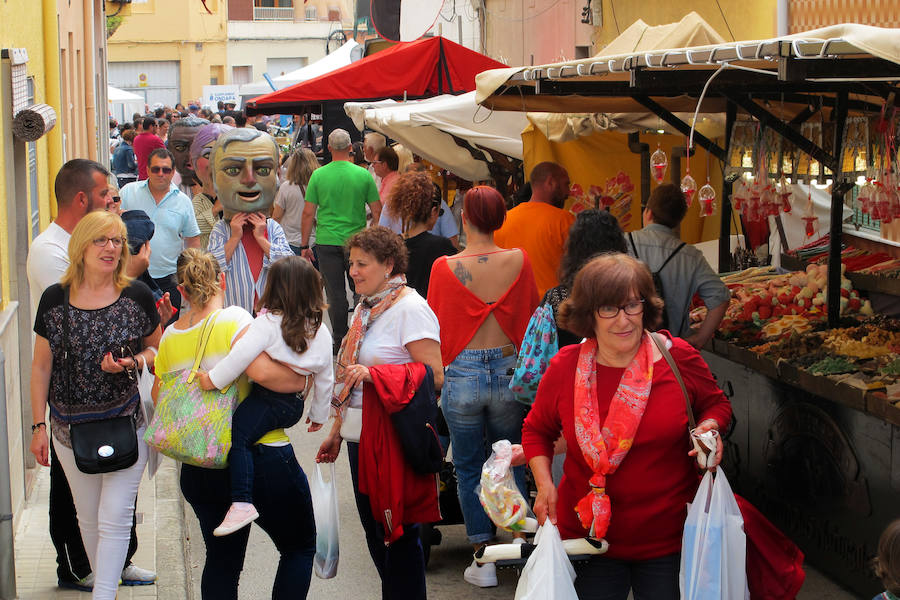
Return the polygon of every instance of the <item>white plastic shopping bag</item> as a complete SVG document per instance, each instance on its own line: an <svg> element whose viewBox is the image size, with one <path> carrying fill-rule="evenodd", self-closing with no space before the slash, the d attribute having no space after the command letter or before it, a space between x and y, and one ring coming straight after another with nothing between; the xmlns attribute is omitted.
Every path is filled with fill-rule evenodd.
<svg viewBox="0 0 900 600"><path fill-rule="evenodd" d="M138 387L142 412L143 414L145 426L150 423L154 413L154 405L152 397L152 387L154 380L154 375L146 366L143 368L137 366L138 378ZM152 479L156 472L160 461L160 453L153 448L148 447L148 455L147 468L148 478Z"/></svg>
<svg viewBox="0 0 900 600"><path fill-rule="evenodd" d="M335 481L335 470L334 463L330 463L330 478L328 482L324 481L321 471L321 464L316 464L316 469L310 483L316 529L316 551L314 559L314 572L320 578L325 579L332 578L336 575L339 561L339 519L337 491Z"/></svg>
<svg viewBox="0 0 900 600"><path fill-rule="evenodd" d="M519 579L514 600L578 600L574 587L575 573L564 548L558 529L548 518L536 533L535 542L537 547L528 559Z"/></svg>
<svg viewBox="0 0 900 600"><path fill-rule="evenodd" d="M746 575L746 539L743 527L743 519L733 493L723 471L720 466L714 476L708 470L702 480L694 500L689 506L684 529L680 573L681 596L683 600L749 600Z"/></svg>

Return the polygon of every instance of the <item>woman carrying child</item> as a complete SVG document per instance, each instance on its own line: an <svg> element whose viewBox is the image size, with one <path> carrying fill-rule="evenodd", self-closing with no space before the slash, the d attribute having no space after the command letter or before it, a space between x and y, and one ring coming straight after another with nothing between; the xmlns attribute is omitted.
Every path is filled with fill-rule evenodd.
<svg viewBox="0 0 900 600"><path fill-rule="evenodd" d="M282 428L274 427L259 437L252 453L254 474L252 492L255 507L259 514L257 523L270 537L281 555L272 591L273 600L305 598L309 587L315 550L315 528L311 498L307 478L297 462L289 439ZM211 332L201 363L201 369L210 370L223 359L254 319L249 313L237 306L224 307L225 278L212 254L196 249L186 249L177 262L178 286L183 296L189 300L190 308L163 334L156 363L157 375L190 368L195 358L194 354L205 319L210 316ZM236 600L238 584L250 531L247 527L227 537L214 537L213 532L230 507L231 487L229 469L209 469L182 464L180 481L182 492L198 518L206 549L206 558L201 581L201 592L203 600ZM253 360L237 382L240 398L245 398L251 389L247 376L273 392L285 393L304 388L308 379L263 353ZM153 390L156 396L159 382L158 378ZM314 298L311 294L297 297Z"/></svg>
<svg viewBox="0 0 900 600"><path fill-rule="evenodd" d="M251 324L229 354L207 373L200 374L201 387L208 391L226 388L263 352L306 378L302 391L296 393L278 393L255 381L249 395L235 411L232 424L232 448L229 454L232 505L222 523L213 533L217 536L228 535L249 524L259 516L252 502L253 465L252 450L257 439L271 429L292 427L302 418L305 400L314 386L315 395L307 419L310 432L317 431L327 419L334 382L332 359L332 336L322 322L325 307L321 277L309 261L297 256L281 258L272 264L259 305L265 309Z"/></svg>

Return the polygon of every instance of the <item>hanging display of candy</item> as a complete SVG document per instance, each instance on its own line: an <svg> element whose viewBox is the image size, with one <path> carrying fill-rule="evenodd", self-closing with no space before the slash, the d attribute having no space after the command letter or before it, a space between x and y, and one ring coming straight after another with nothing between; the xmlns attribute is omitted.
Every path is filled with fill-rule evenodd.
<svg viewBox="0 0 900 600"><path fill-rule="evenodd" d="M861 213L866 214L870 213L871 208L874 197L875 188L873 184L873 179L870 177L866 177L865 183L861 186L857 196L857 201Z"/></svg>
<svg viewBox="0 0 900 600"><path fill-rule="evenodd" d="M787 180L783 173L775 187L775 193L780 203L781 209L784 213L791 213L792 207L790 199L793 194L791 185Z"/></svg>
<svg viewBox="0 0 900 600"><path fill-rule="evenodd" d="M812 237L816 232L818 228L818 217L814 215L810 216L803 216L802 218L805 222L805 233L807 237Z"/></svg>
<svg viewBox="0 0 900 600"><path fill-rule="evenodd" d="M861 213L868 214L871 219L886 224L890 223L895 219L900 219L900 192L898 188L898 172L900 165L895 168L894 159L896 153L895 146L897 107L887 114L885 105L875 128L877 135L875 145L874 159L871 163L870 176L866 176L866 182L861 186L857 196L857 203Z"/></svg>
<svg viewBox="0 0 900 600"><path fill-rule="evenodd" d="M713 216L715 209L715 204L716 194L715 190L711 185L707 177L707 182L698 190L698 198L700 205L700 216L702 217Z"/></svg>
<svg viewBox="0 0 900 600"><path fill-rule="evenodd" d="M688 171L682 179L681 182L681 189L685 196L686 202L688 207L692 206L693 199L697 189L697 185L694 179Z"/></svg>
<svg viewBox="0 0 900 600"><path fill-rule="evenodd" d="M657 150L650 156L650 161L651 173L657 184L661 184L663 182L668 164L667 156L658 144Z"/></svg>

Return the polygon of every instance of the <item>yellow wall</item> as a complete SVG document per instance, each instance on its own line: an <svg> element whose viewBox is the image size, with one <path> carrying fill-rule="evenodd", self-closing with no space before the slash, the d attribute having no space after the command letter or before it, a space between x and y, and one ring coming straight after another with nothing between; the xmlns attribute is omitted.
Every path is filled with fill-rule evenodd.
<svg viewBox="0 0 900 600"><path fill-rule="evenodd" d="M41 2L15 2L0 4L0 37L4 48L24 47L28 53L27 74L35 80L35 102L49 104L59 111L58 52L55 2L50 2L49 11L44 11ZM13 249L9 248L9 232L12 225L8 221L8 203L13 201L30 202L30 189L28 195L21 193L17 199L6 198L7 183L5 166L12 165L13 157L5 154L5 142L7 136L12 136L12 131L0 131L0 136L4 141L0 146L0 284L2 288L2 308L6 308L10 299L10 273ZM37 176L42 229L49 223L51 210L52 176L61 164L60 128L58 126L37 142ZM47 40L44 17L49 13L53 15L49 27L54 34ZM0 103L6 104L10 102L4 86L0 91ZM17 182L17 186L24 186L26 182Z"/></svg>
<svg viewBox="0 0 900 600"><path fill-rule="evenodd" d="M543 161L554 161L567 168L572 184L579 183L586 192L593 185L604 186L608 178L615 176L621 171L629 175L634 186L632 201L631 220L623 229L630 231L641 229L640 189L641 155L630 152L626 134L614 132L597 133L562 143L551 142L538 130L530 126L522 133L526 178L534 166ZM712 217L700 218L699 205L695 198L681 226L681 238L690 244L718 238L720 227L721 186L722 180L719 161L714 158L707 160L707 153L699 147L690 162L690 170L699 188L706 183L708 163L710 168L710 184L716 189L717 197L715 212ZM670 182L672 164L671 153L672 146L684 146L686 141L683 136L643 134L640 141L649 144L651 154L658 144L669 158L669 166L663 182ZM686 167L686 159L681 157L682 176ZM651 177L651 191L658 185Z"/></svg>
<svg viewBox="0 0 900 600"><path fill-rule="evenodd" d="M727 41L766 39L776 35L776 0L684 0L676 2L669 0L645 0L638 2L622 2L618 0L593 0L602 3L603 25L595 28L594 41L594 53L598 52L637 19L641 19L649 25L659 25L678 22L691 11L696 12Z"/></svg>
<svg viewBox="0 0 900 600"><path fill-rule="evenodd" d="M227 11L227 0L208 0L206 4L214 14L208 14L199 1L171 0L149 0L145 3L132 4L132 15L124 18L122 25L107 41L109 62L144 61L165 61L176 60L180 62L180 93L183 101L202 97L202 87L210 84L210 74L216 72L215 67L226 65ZM220 79L219 84L229 83Z"/></svg>

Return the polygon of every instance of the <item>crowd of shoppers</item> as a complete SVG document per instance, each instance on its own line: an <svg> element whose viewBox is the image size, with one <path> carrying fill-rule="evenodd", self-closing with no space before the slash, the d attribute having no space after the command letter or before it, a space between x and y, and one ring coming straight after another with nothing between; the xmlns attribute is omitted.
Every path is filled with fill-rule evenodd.
<svg viewBox="0 0 900 600"><path fill-rule="evenodd" d="M191 105L186 112L165 110L115 129L120 138L111 162L118 186L111 188L106 169L89 161L66 163L57 182L59 217L31 247L28 276L46 262L58 265L33 287L36 339L32 370L33 451L41 464L52 462L74 501L87 565L59 570L60 580L93 590L94 598L113 598L120 579L149 584L155 579L131 564L135 497L147 454L134 374L138 367L154 366L157 379L192 365L201 335L209 335L198 378L205 389L224 388L234 379L242 402L234 416L235 450L230 470L181 465L181 490L200 522L206 553L201 584L203 598L236 598L251 521L262 527L281 553L272 598L306 597L316 537L309 486L284 430L308 411L309 432L333 418L315 461L335 462L345 441L358 513L385 598L426 598L425 560L418 527L440 520L436 475L414 471L395 434L390 415L410 401L410 390L437 401L447 425L467 538L475 550L497 541L495 530L475 491L491 444L503 438L521 446L537 484L536 517L556 523L564 537L604 537L610 552L577 565L580 598L677 597L678 556L685 509L699 482L686 442L688 418L675 373L661 357L660 344L670 351L685 382L701 431L724 429L732 413L681 321L684 298L658 298L648 267L625 252L655 261L654 247L670 247L684 197L665 189L650 200L644 231L627 240L610 212L587 209L576 218L564 209L570 176L560 164L540 163L530 171L530 199L509 212L499 191L479 184L456 198L462 209L458 223L440 189L412 154L372 132L354 146L348 132L335 128L325 142L333 160L320 167L315 140L307 139L284 157L261 123ZM68 424L130 416L139 440L135 463L101 476L85 474L74 459ZM530 407L509 388L518 357L529 344L529 320L542 310L553 315L558 353L542 367ZM473 562L462 569L463 580L480 587L498 585L495 566ZM610 453L597 452L599 438L613 420L617 426ZM651 334L667 307L680 331ZM526 498L525 466L515 466L514 481ZM553 455L563 452L561 481L550 474ZM684 296L696 286L686 283L671 288ZM60 556L73 555L66 540L58 546ZM625 402L639 407L622 418ZM460 225L466 242L458 250Z"/></svg>

